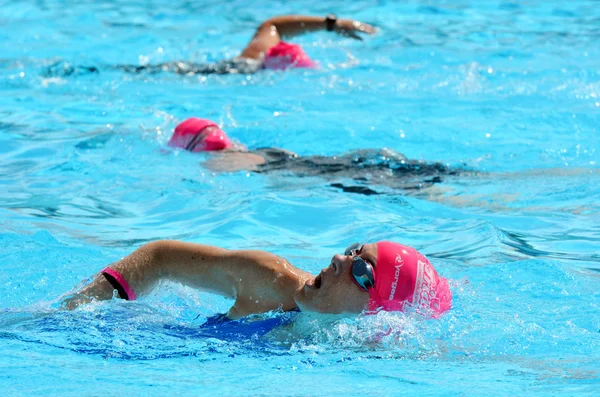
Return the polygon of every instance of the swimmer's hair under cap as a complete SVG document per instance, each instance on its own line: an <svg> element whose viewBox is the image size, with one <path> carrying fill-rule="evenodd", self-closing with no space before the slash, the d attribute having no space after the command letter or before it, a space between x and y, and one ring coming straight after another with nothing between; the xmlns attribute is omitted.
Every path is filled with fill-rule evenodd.
<svg viewBox="0 0 600 397"><path fill-rule="evenodd" d="M218 127L216 123L206 119L192 118L188 118L177 126L168 144L171 147L175 147L194 152L211 151L223 150L232 147L233 145L227 134Z"/></svg>
<svg viewBox="0 0 600 397"><path fill-rule="evenodd" d="M382 309L388 311L404 311L412 309L421 312L429 312L434 317L438 317L452 307L452 296L447 280L439 275L428 260L414 248L392 242L382 241L377 243L378 256L375 272L375 287L369 290L370 295L369 310L373 312Z"/></svg>
<svg viewBox="0 0 600 397"><path fill-rule="evenodd" d="M303 68L316 68L317 64L309 58L300 45L288 43L281 40L278 44L266 51L264 61L264 67L268 69L281 70L294 67Z"/></svg>

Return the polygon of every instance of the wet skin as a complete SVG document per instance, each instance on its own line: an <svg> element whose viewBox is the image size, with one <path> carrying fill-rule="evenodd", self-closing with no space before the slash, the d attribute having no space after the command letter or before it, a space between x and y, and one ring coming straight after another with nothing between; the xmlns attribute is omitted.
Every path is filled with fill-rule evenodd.
<svg viewBox="0 0 600 397"><path fill-rule="evenodd" d="M330 265L322 270L318 275L306 281L305 285L295 293L294 298L300 310L324 313L360 313L368 307L369 293L357 285L352 276L353 257L350 255L334 254ZM364 244L358 255L375 267L377 260L377 244Z"/></svg>
<svg viewBox="0 0 600 397"><path fill-rule="evenodd" d="M175 241L163 240L146 244L124 258L109 265L124 277L139 297L146 295L163 279L178 282L196 289L215 293L236 300L227 314L232 319L279 309L285 311L297 309L322 313L359 313L368 307L369 294L354 282L352 276L352 256L337 254L333 256L330 265L316 276L295 267L283 258L265 251L253 250L228 250L218 247ZM113 288L102 274L98 274L91 282L63 300L63 307L71 309L94 300L107 300L113 298ZM372 264L377 264L377 248L375 244L365 244L358 255Z"/></svg>

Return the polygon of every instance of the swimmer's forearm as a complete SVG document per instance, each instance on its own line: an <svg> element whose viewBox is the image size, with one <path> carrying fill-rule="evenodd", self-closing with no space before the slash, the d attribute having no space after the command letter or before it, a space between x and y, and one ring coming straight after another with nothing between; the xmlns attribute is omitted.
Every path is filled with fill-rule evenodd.
<svg viewBox="0 0 600 397"><path fill-rule="evenodd" d="M326 18L324 17L307 16L297 15L286 15L284 16L279 16L271 18L264 22L261 26L266 25L275 27L280 35L283 37L292 37L301 34L322 30L326 30Z"/></svg>
<svg viewBox="0 0 600 397"><path fill-rule="evenodd" d="M158 280L160 276L160 246L155 242L146 244L124 258L109 265L108 267L120 273L124 278L137 296L145 295ZM103 274L100 273L95 276L93 281L79 290L79 291L63 301L63 306L68 309L73 309L82 304L88 303L93 300L107 300L112 298L114 293L114 287L111 285Z"/></svg>
<svg viewBox="0 0 600 397"><path fill-rule="evenodd" d="M233 281L223 276L230 265L229 261L224 259L229 251L221 248L197 244L166 240L162 240L146 244L122 259L109 265L109 268L119 273L138 297L148 294L160 279L168 279L199 288L208 290L228 296L232 296L234 288ZM107 300L113 297L114 287L109 283L104 275L99 273L92 282L84 287L70 298L63 302L64 306L70 309L93 300Z"/></svg>
<svg viewBox="0 0 600 397"><path fill-rule="evenodd" d="M261 59L266 51L280 42L282 37L291 37L302 34L326 29L326 17L319 17L295 15L287 15L285 16L279 16L271 18L263 22L257 29L254 36L250 42L240 55L242 58L257 59Z"/></svg>
<svg viewBox="0 0 600 397"><path fill-rule="evenodd" d="M197 278L205 281L197 287L203 288L207 285L212 285L215 272L221 274L227 264L222 260L228 250L212 246L169 240L161 240L148 243L138 249L128 256L108 266L120 273L127 281L137 295L145 295L162 279L168 279L186 284L188 280Z"/></svg>

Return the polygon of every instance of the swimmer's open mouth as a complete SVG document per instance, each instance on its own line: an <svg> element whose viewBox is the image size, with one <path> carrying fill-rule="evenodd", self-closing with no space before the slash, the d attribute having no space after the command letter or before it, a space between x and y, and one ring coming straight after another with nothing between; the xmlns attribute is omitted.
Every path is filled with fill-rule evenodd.
<svg viewBox="0 0 600 397"><path fill-rule="evenodd" d="M315 289L319 289L321 286L322 278L322 274L320 273L319 275L315 277L314 281L313 286Z"/></svg>
<svg viewBox="0 0 600 397"><path fill-rule="evenodd" d="M320 273L315 277L306 281L305 286L312 289L317 289L321 288L322 284L322 277L323 271Z"/></svg>

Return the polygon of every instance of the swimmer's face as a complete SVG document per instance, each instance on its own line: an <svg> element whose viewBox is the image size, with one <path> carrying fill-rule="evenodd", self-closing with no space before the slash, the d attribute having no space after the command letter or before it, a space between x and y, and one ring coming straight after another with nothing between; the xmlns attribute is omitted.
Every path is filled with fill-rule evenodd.
<svg viewBox="0 0 600 397"><path fill-rule="evenodd" d="M308 280L303 287L296 291L294 298L301 311L308 311L324 313L359 313L368 308L369 293L360 287L354 282L352 274L353 256L337 254L332 257L330 266L324 269L315 277ZM377 263L377 244L364 244L357 255L373 265Z"/></svg>

